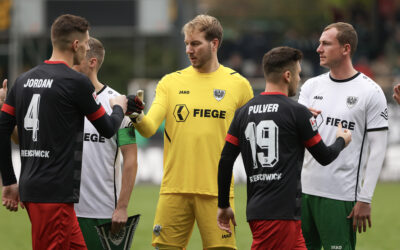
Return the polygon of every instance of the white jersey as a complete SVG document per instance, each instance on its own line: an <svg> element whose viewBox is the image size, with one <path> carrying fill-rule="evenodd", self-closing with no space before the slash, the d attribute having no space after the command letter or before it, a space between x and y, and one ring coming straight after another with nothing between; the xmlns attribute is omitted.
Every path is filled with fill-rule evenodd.
<svg viewBox="0 0 400 250"><path fill-rule="evenodd" d="M361 73L356 74L354 77L344 80L333 80L328 72L319 76L312 78L305 82L300 91L299 102L304 105L322 111L317 120L318 129L322 138L327 145L331 144L335 141L338 123L342 122L343 128L349 129L352 134L352 141L339 155L337 159L327 166L321 166L307 151L304 161L302 173L302 189L303 193L339 200L350 201L356 201L361 189L368 153L368 135L367 131L384 130L388 129L388 123L387 102L382 90L373 80Z"/></svg>
<svg viewBox="0 0 400 250"><path fill-rule="evenodd" d="M84 131L84 136L81 179L80 194L79 203L75 204L75 212L78 217L105 219L111 218L116 206L121 188L122 174L122 157L118 145L118 133L109 139L99 135L95 127L85 118ZM104 86L102 90L97 93L97 97L108 114L113 113L109 103L109 99L120 94L108 86ZM125 117L121 125L120 130L127 128L132 126L130 119ZM135 138L133 133L133 140L130 142L134 143Z"/></svg>

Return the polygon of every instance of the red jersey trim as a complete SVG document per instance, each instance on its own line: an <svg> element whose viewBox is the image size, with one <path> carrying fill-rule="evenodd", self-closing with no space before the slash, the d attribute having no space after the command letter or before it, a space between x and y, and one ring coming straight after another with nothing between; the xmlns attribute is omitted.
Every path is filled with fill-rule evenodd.
<svg viewBox="0 0 400 250"><path fill-rule="evenodd" d="M305 147L308 148L309 148L315 145L321 141L322 139L319 133L317 134L310 139L304 142Z"/></svg>
<svg viewBox="0 0 400 250"><path fill-rule="evenodd" d="M15 108L5 103L4 103L1 109L1 111L5 112L13 116L15 116Z"/></svg>
<svg viewBox="0 0 400 250"><path fill-rule="evenodd" d="M282 95L287 96L287 95L281 92L262 92L261 95Z"/></svg>
<svg viewBox="0 0 400 250"><path fill-rule="evenodd" d="M106 112L103 106L101 106L97 111L93 113L86 116L87 117L89 121L94 121L98 119L103 116Z"/></svg>
<svg viewBox="0 0 400 250"><path fill-rule="evenodd" d="M45 60L44 63L49 64L64 64L69 67L70 67L66 62L62 61L53 61Z"/></svg>
<svg viewBox="0 0 400 250"><path fill-rule="evenodd" d="M239 139L236 137L232 135L228 134L227 135L225 139L226 141L231 143L232 144L236 146L239 146Z"/></svg>

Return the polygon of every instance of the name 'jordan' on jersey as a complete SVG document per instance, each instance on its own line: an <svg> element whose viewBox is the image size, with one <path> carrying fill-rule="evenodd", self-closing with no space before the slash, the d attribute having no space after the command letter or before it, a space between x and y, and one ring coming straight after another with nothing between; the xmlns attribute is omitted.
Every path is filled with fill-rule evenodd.
<svg viewBox="0 0 400 250"><path fill-rule="evenodd" d="M310 79L305 82L300 91L299 102L304 105L322 111L316 119L322 139L328 144L335 140L335 132L339 123L352 132L352 142L342 152L340 157L324 168L310 155L306 153L302 175L302 183L303 193L339 200L350 201L361 200L365 202L371 202L374 189L362 188L363 177L368 155L368 131L388 130L388 118L386 98L380 86L364 74L359 73L348 79L338 80L331 78L329 72Z"/></svg>
<svg viewBox="0 0 400 250"><path fill-rule="evenodd" d="M85 114L92 121L100 118L105 114L105 110L97 101L93 86L88 78L72 69L63 62L46 61L18 77L11 90L2 109L10 123L18 124L18 132L20 145L21 163L21 171L19 186L21 201L54 203L55 202L77 202L79 197L80 173L81 175L82 135Z"/></svg>
<svg viewBox="0 0 400 250"><path fill-rule="evenodd" d="M228 133L226 140L234 145L239 146L243 159L247 176L247 220L300 220L301 204L301 187L300 178L305 146L309 148L317 144L321 140L312 115L305 106L299 104L280 93L270 92L265 92L251 100L237 111Z"/></svg>

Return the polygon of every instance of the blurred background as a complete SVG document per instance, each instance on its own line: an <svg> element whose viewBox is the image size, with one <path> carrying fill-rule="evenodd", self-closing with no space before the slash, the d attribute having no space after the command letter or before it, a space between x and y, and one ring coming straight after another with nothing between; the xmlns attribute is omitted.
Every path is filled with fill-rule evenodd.
<svg viewBox="0 0 400 250"><path fill-rule="evenodd" d="M393 85L400 81L400 1L394 0L250 0L101 0L0 0L0 79L8 78L10 86L18 75L50 57L51 53L50 26L57 16L68 13L82 16L88 19L91 24L90 34L103 42L106 49L105 61L99 73L100 81L125 94L136 93L137 89L145 89L146 110L150 107L158 80L165 74L189 66L180 28L197 14L205 13L218 17L224 28L224 39L218 54L221 63L236 70L250 80L256 95L264 89L264 82L261 66L261 60L265 52L276 46L285 45L301 49L305 55L302 64L302 82L326 70L319 66L319 58L316 50L320 33L327 24L338 21L350 22L358 32L359 42L353 62L357 69L374 79L384 90L389 104L390 126L390 139L384 168L381 175L381 180L400 180L400 158L399 153L400 133L398 129L400 121L400 107L394 104L391 96ZM139 169L137 182L160 183L162 172L163 125L158 133L150 139L142 138L138 133L139 157ZM244 172L239 159L235 170L238 181L245 181ZM15 149L15 160L18 167L18 151Z"/></svg>

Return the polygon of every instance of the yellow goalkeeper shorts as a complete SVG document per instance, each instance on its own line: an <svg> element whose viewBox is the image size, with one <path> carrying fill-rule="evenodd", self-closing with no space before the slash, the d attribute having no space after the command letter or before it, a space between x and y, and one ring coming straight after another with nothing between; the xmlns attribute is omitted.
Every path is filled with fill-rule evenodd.
<svg viewBox="0 0 400 250"><path fill-rule="evenodd" d="M195 194L160 194L154 221L152 243L154 247L158 244L180 247L184 249L187 245L193 230L195 219L196 221L202 238L203 248L208 248L223 247L237 249L234 229L232 235L218 228L217 221L216 222L218 198L214 196ZM233 198L229 198L233 210L234 204Z"/></svg>

